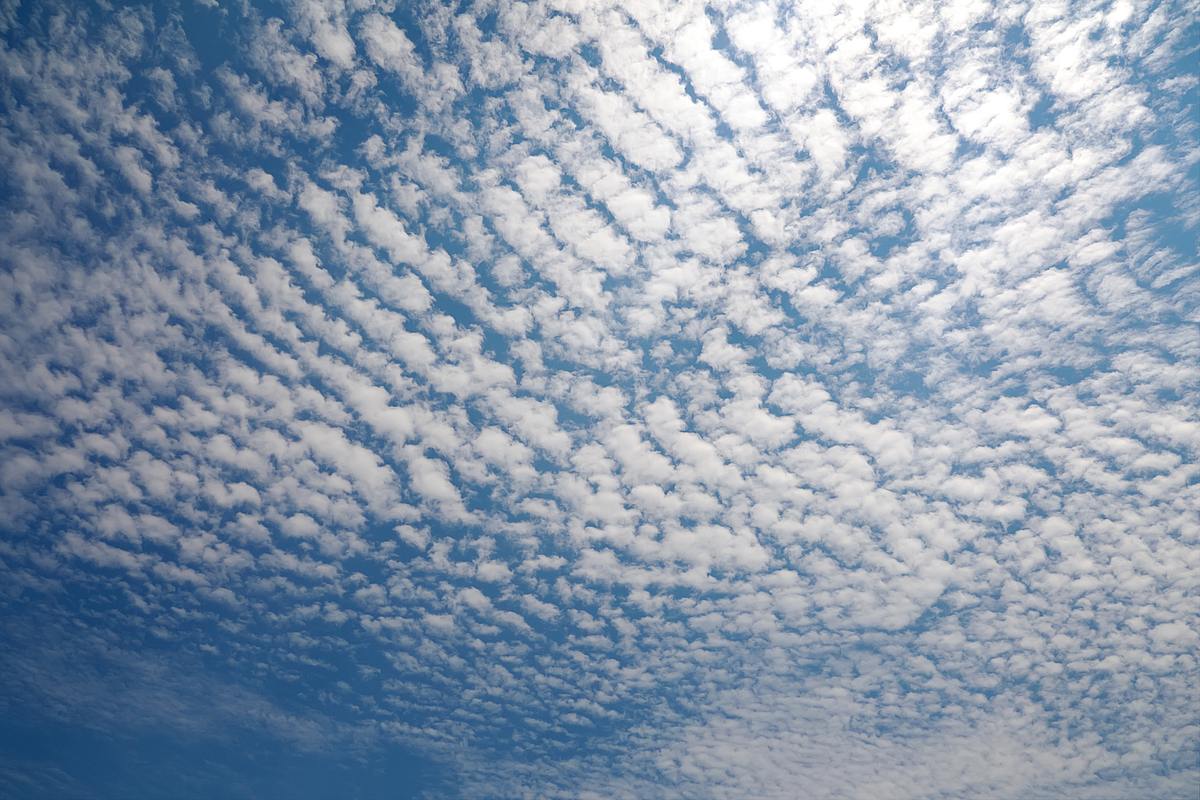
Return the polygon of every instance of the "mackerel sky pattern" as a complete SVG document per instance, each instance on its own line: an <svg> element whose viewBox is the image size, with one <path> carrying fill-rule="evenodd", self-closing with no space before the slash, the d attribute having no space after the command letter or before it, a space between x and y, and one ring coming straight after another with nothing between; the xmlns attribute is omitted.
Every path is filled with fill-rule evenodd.
<svg viewBox="0 0 1200 800"><path fill-rule="evenodd" d="M1200 328L1199 7L1195 1L787 2L304 0L141 4L0 0L0 795L12 798L787 798L791 800L1194 800L1200 781Z"/></svg>

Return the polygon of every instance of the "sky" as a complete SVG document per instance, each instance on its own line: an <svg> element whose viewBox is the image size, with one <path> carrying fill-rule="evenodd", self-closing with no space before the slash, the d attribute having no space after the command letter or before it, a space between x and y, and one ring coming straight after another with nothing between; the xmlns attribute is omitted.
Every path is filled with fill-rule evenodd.
<svg viewBox="0 0 1200 800"><path fill-rule="evenodd" d="M1200 7L1195 0L1081 2L430 0L128 3L0 0L0 796L8 798L728 798L732 800L1194 800L1200 790L1200 74Z"/></svg>

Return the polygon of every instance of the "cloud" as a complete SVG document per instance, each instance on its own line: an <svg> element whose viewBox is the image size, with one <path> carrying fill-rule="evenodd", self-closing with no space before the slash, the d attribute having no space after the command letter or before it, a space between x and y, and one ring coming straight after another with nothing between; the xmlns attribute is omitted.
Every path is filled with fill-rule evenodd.
<svg viewBox="0 0 1200 800"><path fill-rule="evenodd" d="M1197 195L1186 4L1039 5L763 3L498 3L458 8L363 2L292 2L276 8L103 9L43 2L0 18L0 567L0 638L13 679L0 695L25 726L84 726L114 738L147 730L266 752L281 742L358 777L402 748L429 762L425 796L792 797L800 785L814 797L1183 797L1195 783L1196 565L1200 495L1195 242ZM86 759L0 764L0 785L29 786L20 775L87 784Z"/></svg>

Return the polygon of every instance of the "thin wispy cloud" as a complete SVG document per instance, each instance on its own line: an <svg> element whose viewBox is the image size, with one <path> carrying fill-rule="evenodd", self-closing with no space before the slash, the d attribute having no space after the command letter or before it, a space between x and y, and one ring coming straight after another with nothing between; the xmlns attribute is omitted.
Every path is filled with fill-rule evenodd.
<svg viewBox="0 0 1200 800"><path fill-rule="evenodd" d="M1192 798L1200 781L1200 315L1197 9L1195 2L416 2L309 0L233 5L179 1L144 5L0 1L0 703L0 793L14 797L358 797L1065 798Z"/></svg>

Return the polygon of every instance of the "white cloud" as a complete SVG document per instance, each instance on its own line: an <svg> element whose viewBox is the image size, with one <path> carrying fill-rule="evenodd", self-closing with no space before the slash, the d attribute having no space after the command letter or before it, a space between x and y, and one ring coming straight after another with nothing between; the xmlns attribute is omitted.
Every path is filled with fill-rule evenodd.
<svg viewBox="0 0 1200 800"><path fill-rule="evenodd" d="M277 675L306 716L278 712L249 692L232 692L286 741L400 743L455 777L461 795L792 797L800 784L814 797L1176 797L1194 784L1195 562L1200 541L1194 252L1197 216L1184 9L1176 5L711 3L512 3L457 9L326 1L289 3L265 21L249 9L193 9L222 30L219 50L148 10L54 16L40 6L3 18L0 228L0 552L6 619L34 612L95 642L153 639L244 685ZM124 718L46 680L27 682L44 704L120 738ZM179 684L144 670L133 713ZM212 718L188 707L176 730L212 730ZM41 648L47 676L79 671Z"/></svg>

